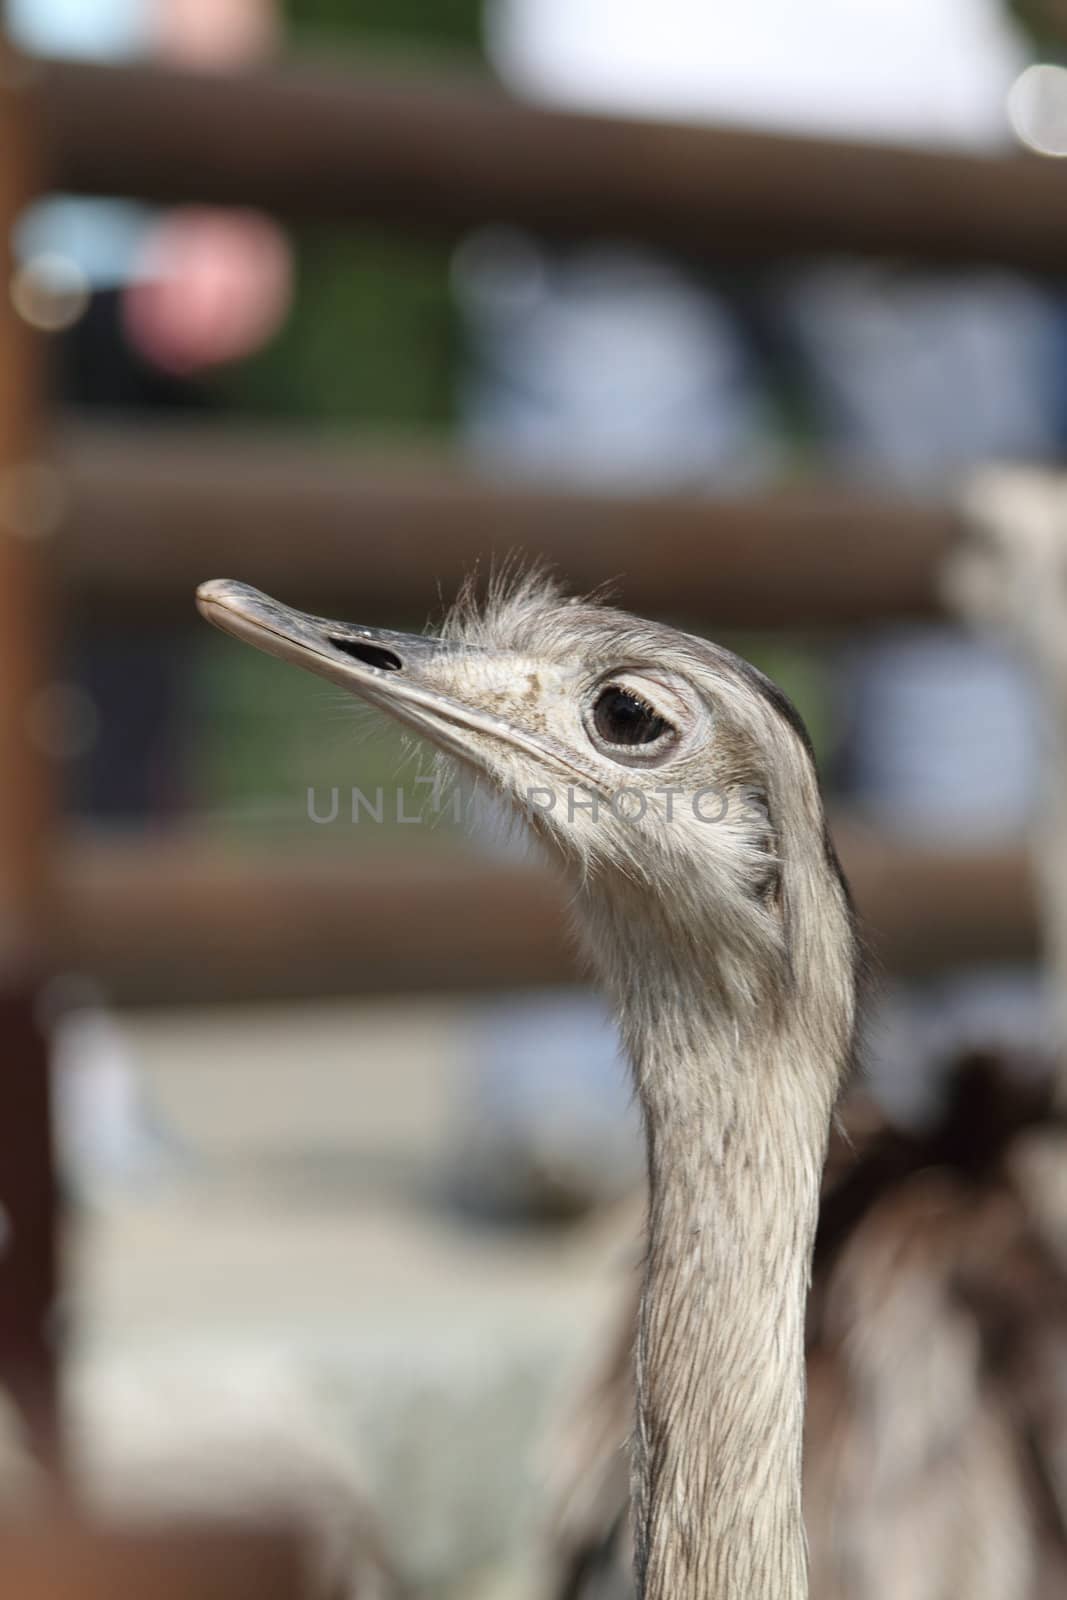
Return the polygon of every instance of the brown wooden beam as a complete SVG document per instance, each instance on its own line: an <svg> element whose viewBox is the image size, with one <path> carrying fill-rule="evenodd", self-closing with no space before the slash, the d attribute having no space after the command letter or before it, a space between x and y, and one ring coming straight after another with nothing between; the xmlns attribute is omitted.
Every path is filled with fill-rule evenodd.
<svg viewBox="0 0 1067 1600"><path fill-rule="evenodd" d="M66 856L67 962L98 977L116 1000L141 1004L508 987L567 980L572 969L563 945L559 896L548 878L520 867L407 853L352 862L343 848L262 852L187 838L85 839Z"/></svg>
<svg viewBox="0 0 1067 1600"><path fill-rule="evenodd" d="M52 1469L61 1466L54 1306L57 1286L56 1187L52 1164L48 1050L36 998L44 965L51 900L52 772L32 734L48 672L47 602L40 548L23 513L39 440L39 367L32 337L12 305L11 227L35 189L36 168L23 72L0 39L0 1384L21 1408L38 1454Z"/></svg>
<svg viewBox="0 0 1067 1600"><path fill-rule="evenodd" d="M528 866L422 850L353 858L342 848L259 852L184 836L71 839L65 857L67 963L96 975L119 1003L144 1004L511 988L574 981L578 975L566 929L565 897L549 875ZM939 852L894 844L844 824L836 832L876 957L887 968L912 974L967 961L1029 959L1036 953L1036 919L1024 855L1020 850Z"/></svg>
<svg viewBox="0 0 1067 1600"><path fill-rule="evenodd" d="M617 580L621 600L637 609L682 615L713 627L838 625L928 614L938 609L938 573L956 527L949 508L831 485L807 484L742 499L688 492L626 496L587 492L530 476L492 474L441 450L306 442L291 433L194 426L133 430L78 424L60 433L57 494L42 499L66 505L55 554L71 592L92 614L190 611L194 586L208 576L235 577L326 614L423 618L451 596L472 565L516 552L548 558L578 590Z"/></svg>
<svg viewBox="0 0 1067 1600"><path fill-rule="evenodd" d="M995 159L547 111L513 100L480 78L440 69L402 72L353 62L351 67L286 66L231 75L197 74L158 67L50 63L41 69L41 124L55 185L69 190L127 195L162 202L202 201L259 206L290 217L459 231L490 220L519 224L556 239L603 235L637 239L713 263L729 258L835 251L900 256L953 264L990 263L1059 274L1067 270L1067 178L1060 164L1022 153Z"/></svg>
<svg viewBox="0 0 1067 1600"><path fill-rule="evenodd" d="M62 1450L57 1371L62 1330L56 1322L58 1272L57 1223L58 1198L52 1148L48 1042L40 1015L39 988L29 972L18 982L9 975L0 982L0 1383L18 1407L27 1429L27 1440L39 1460L53 1475L62 1472Z"/></svg>
<svg viewBox="0 0 1067 1600"><path fill-rule="evenodd" d="M32 706L47 678L48 602L40 539L25 511L40 452L41 373L36 338L15 311L10 290L14 271L10 234L17 215L34 192L35 154L28 127L26 83L0 38L0 774L0 963L14 952L15 962L22 962L28 949L35 953L46 936L53 775L32 733Z"/></svg>

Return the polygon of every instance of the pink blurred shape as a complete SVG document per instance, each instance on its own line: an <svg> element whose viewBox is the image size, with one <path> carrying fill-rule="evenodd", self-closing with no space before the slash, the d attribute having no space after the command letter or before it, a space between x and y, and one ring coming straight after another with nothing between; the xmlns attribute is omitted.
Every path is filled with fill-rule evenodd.
<svg viewBox="0 0 1067 1600"><path fill-rule="evenodd" d="M152 19L154 52L163 59L199 69L226 69L273 55L280 43L281 28L273 0L155 0Z"/></svg>
<svg viewBox="0 0 1067 1600"><path fill-rule="evenodd" d="M135 276L123 296L123 319L127 338L142 355L164 370L183 376L253 354L277 332L291 304L293 275L291 251L283 231L269 218L251 211L189 207L170 212L150 231L138 255Z"/></svg>

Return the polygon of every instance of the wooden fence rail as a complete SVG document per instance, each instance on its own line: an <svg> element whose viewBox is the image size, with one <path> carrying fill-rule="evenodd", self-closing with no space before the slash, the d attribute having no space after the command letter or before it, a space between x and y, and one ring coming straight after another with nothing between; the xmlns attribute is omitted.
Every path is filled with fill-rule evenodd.
<svg viewBox="0 0 1067 1600"><path fill-rule="evenodd" d="M1026 154L989 158L548 111L514 100L475 75L386 71L381 63L329 68L293 65L232 75L55 62L40 66L40 129L56 187L165 202L202 201L260 206L289 217L455 231L493 220L523 225L546 237L573 239L594 235L633 238L706 262L821 252L906 256L938 263L995 264L1054 274L1067 270L1067 177L1059 164Z"/></svg>
<svg viewBox="0 0 1067 1600"><path fill-rule="evenodd" d="M544 871L474 855L410 850L348 855L340 848L264 850L166 833L142 838L69 838L60 858L66 903L59 957L67 964L96 974L113 998L128 1005L511 988L576 981L578 971L566 933L565 897ZM1036 916L1025 856L1020 849L923 849L893 843L845 821L835 830L874 954L888 968L912 973L975 960L1026 960L1036 952Z"/></svg>
<svg viewBox="0 0 1067 1600"><path fill-rule="evenodd" d="M937 610L940 563L958 528L950 507L818 483L732 499L693 492L627 495L589 492L513 474L490 473L441 450L373 444L325 446L285 433L190 425L133 430L81 423L59 433L55 490L39 499L59 515L58 571L70 596L98 616L109 609L122 616L188 611L196 584L209 576L234 576L317 610L332 604L356 618L423 617L449 598L474 564L519 551L544 557L579 591L616 578L622 602L720 627L823 626L927 615Z"/></svg>

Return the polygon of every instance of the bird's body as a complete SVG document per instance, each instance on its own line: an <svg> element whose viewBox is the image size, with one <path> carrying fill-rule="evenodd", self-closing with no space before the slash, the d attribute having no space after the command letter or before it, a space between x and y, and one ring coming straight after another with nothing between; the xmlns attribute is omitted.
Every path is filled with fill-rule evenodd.
<svg viewBox="0 0 1067 1600"><path fill-rule="evenodd" d="M856 1008L856 947L848 895L828 836L810 744L795 711L774 685L736 656L706 641L593 604L566 600L552 584L536 577L493 590L485 607L462 603L438 639L415 639L296 614L237 584L213 583L200 590L200 607L218 626L348 687L474 770L507 798L569 879L578 934L597 977L616 1007L645 1123L649 1185L647 1248L636 1345L632 1523L640 1600L803 1600L809 1591L801 1487L807 1298L823 1168L835 1102L851 1060Z"/></svg>
<svg viewBox="0 0 1067 1600"><path fill-rule="evenodd" d="M1061 1252L1067 1233L1062 1173L1067 1172L1067 1125L1054 1109L1049 1072L1035 1081L1014 1063L978 1055L956 1063L937 1122L921 1136L885 1127L828 1188L820 1219L809 1318L809 1393L805 1485L815 1593L827 1600L1044 1600L1067 1591L1067 1414L1067 1272Z"/></svg>
<svg viewBox="0 0 1067 1600"><path fill-rule="evenodd" d="M1061 1248L1067 1235L1067 1124L1052 1102L1049 1074L1033 1064L972 1055L953 1065L946 1099L932 1125L920 1133L892 1128L860 1094L847 1099L826 1170L807 1320L807 1392L803 1498L812 1594L818 1600L1045 1600L1067 1592L1067 1274ZM633 1354L639 1292L632 1282L623 1289L616 1335L571 1403L555 1452L554 1514L547 1532L551 1593L558 1600L632 1600L634 1591L625 1450L634 1422Z"/></svg>

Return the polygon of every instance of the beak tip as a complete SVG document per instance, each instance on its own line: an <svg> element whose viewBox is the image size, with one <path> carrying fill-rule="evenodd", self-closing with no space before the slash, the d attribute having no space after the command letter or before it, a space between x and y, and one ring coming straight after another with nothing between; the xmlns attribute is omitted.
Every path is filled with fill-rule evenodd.
<svg viewBox="0 0 1067 1600"><path fill-rule="evenodd" d="M249 594L248 587L232 580L220 579L211 579L198 585L195 595L195 602L199 613L208 620L214 621L219 609L232 609L234 599L240 594Z"/></svg>

